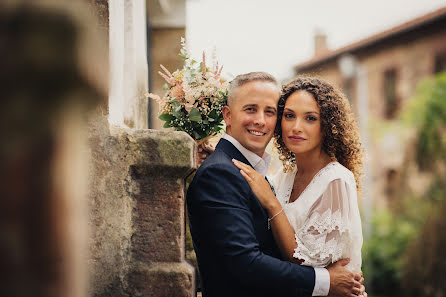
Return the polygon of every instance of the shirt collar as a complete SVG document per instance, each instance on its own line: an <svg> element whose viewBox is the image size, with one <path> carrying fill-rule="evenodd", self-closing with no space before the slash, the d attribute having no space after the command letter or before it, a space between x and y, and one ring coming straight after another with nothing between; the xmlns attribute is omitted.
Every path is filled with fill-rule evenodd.
<svg viewBox="0 0 446 297"><path fill-rule="evenodd" d="M233 144L242 154L249 162L253 167L254 169L260 173L265 176L268 170L271 159L271 155L266 152L264 153L262 157L261 157L249 150L242 146L236 139L229 135L225 133L223 137L221 138L225 139Z"/></svg>

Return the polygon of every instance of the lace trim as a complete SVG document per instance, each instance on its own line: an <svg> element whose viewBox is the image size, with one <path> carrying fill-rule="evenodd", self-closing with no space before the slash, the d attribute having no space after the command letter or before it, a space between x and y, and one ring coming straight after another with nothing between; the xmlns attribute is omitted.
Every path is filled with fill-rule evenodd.
<svg viewBox="0 0 446 297"><path fill-rule="evenodd" d="M341 235L346 232L350 231L350 227L343 224L342 219L341 212L338 210L333 213L332 214L331 209L328 209L321 215L315 211L310 218L300 230L302 230L302 232L315 234L314 233L315 230L320 234L327 233L327 234L333 231L339 231Z"/></svg>
<svg viewBox="0 0 446 297"><path fill-rule="evenodd" d="M302 228L299 229L295 236L297 247L294 251L293 257L301 259L305 261L303 264L313 266L325 266L342 258L343 253L350 240L349 239L349 235L351 232L351 228L343 223L342 220L340 210L333 213L329 209L321 215L315 213ZM328 241L326 241L327 235L337 230L340 234L336 236Z"/></svg>
<svg viewBox="0 0 446 297"><path fill-rule="evenodd" d="M317 267L324 267L341 259L346 244L341 241L339 242L334 239L327 242L323 245L323 248L317 245L313 248L307 248L301 240L296 236L296 240L298 247L294 251L293 257L304 260L303 265Z"/></svg>

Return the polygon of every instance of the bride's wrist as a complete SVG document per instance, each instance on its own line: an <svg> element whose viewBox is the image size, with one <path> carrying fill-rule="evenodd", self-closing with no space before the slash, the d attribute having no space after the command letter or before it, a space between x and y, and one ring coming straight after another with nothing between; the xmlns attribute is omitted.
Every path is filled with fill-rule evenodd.
<svg viewBox="0 0 446 297"><path fill-rule="evenodd" d="M269 217L275 216L274 215L280 211L281 211L282 207L280 203L277 200L271 203L267 206L267 210L269 215Z"/></svg>

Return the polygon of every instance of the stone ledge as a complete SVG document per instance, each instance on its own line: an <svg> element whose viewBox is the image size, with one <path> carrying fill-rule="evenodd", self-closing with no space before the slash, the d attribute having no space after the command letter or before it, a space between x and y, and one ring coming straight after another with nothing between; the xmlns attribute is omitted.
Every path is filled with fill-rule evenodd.
<svg viewBox="0 0 446 297"><path fill-rule="evenodd" d="M136 130L113 126L110 126L110 132L112 137L116 137L118 141L125 145L124 149L133 155L130 162L144 175L151 174L183 178L192 170L196 167L196 161L197 147L194 140L185 132L156 131L158 130L144 129ZM150 167L146 166L150 163Z"/></svg>
<svg viewBox="0 0 446 297"><path fill-rule="evenodd" d="M195 293L195 274L193 266L186 262L182 262L180 263L154 263L150 265L146 265L142 264L135 269L129 272L128 277L128 282L131 296L148 296L161 297L166 296L189 297L193 297Z"/></svg>

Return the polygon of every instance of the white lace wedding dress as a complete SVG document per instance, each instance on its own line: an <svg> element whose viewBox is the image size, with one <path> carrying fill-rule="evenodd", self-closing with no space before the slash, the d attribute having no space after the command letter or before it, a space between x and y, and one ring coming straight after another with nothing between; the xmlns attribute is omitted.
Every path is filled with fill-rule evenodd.
<svg viewBox="0 0 446 297"><path fill-rule="evenodd" d="M297 169L290 173L284 173L282 169L274 176L270 180L275 189L277 197L281 203L291 225L295 231L295 237L297 245L293 256L305 261L302 265L317 267L324 267L343 258L350 258L350 263L345 267L358 273L361 269L361 249L363 240L362 235L361 221L358 207L356 185L352 172L337 162L331 162L317 173L310 183L294 203L289 201Z"/></svg>

